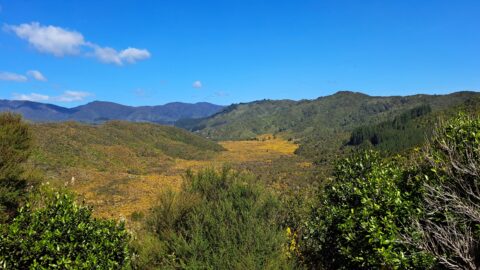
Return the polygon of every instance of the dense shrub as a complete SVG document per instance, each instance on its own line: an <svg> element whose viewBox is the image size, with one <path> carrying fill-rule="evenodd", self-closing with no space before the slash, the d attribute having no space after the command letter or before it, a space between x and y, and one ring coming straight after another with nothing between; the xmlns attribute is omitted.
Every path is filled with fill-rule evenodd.
<svg viewBox="0 0 480 270"><path fill-rule="evenodd" d="M425 215L415 223L422 237L420 241L411 240L420 248L433 254L441 266L451 269L480 269L480 118L473 118L465 116L460 116L440 125L423 153L423 159L420 165L419 176L425 179L424 187L426 191L424 197Z"/></svg>
<svg viewBox="0 0 480 270"><path fill-rule="evenodd" d="M365 152L339 162L335 169L333 181L327 185L319 197L319 206L313 209L310 217L306 224L302 246L305 261L313 268L322 267L328 269L379 269L421 267L427 267L430 262L429 257L406 244L402 240L402 234L409 230L410 219L418 214L417 203L420 197L419 188L421 183L414 178L407 178L398 160L384 160L375 152Z"/></svg>
<svg viewBox="0 0 480 270"><path fill-rule="evenodd" d="M186 184L183 190L179 192L167 192L161 195L157 205L153 210L149 219L149 233L140 239L148 239L136 244L137 250L136 266L140 268L153 268L157 267L163 269L175 268L190 269L278 269L289 268L283 249L285 241L285 234L276 224L279 202L263 188L256 184L247 176L225 169L220 172L207 170L194 174L189 172L185 180Z"/></svg>
<svg viewBox="0 0 480 270"><path fill-rule="evenodd" d="M31 144L31 135L28 126L22 122L21 116L10 113L2 113L0 116L0 223L4 222L8 219L12 217L18 207L27 184L22 174L24 173L24 163L28 158L30 154Z"/></svg>
<svg viewBox="0 0 480 270"><path fill-rule="evenodd" d="M121 269L126 265L129 259L128 245L129 235L125 229L123 223L118 224L114 221L108 220L98 220L91 217L91 211L88 207L76 204L72 195L56 193L48 196L44 201L44 205L38 208L28 203L19 210L19 214L13 220L11 224L0 227L0 269L50 269L54 268L63 269Z"/></svg>

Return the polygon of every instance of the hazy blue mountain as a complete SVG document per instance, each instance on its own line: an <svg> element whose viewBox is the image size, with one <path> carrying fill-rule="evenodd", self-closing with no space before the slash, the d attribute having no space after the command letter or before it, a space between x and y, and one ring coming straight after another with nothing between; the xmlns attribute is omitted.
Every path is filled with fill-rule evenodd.
<svg viewBox="0 0 480 270"><path fill-rule="evenodd" d="M202 102L193 104L176 102L163 105L133 107L110 102L96 101L83 105L72 108L66 108L54 105L28 101L6 100L0 100L0 111L9 111L21 114L29 121L40 122L77 121L91 123L98 123L110 120L124 120L136 122L152 122L164 124L172 124L179 119L192 118L201 118L210 116L222 110L223 106Z"/></svg>

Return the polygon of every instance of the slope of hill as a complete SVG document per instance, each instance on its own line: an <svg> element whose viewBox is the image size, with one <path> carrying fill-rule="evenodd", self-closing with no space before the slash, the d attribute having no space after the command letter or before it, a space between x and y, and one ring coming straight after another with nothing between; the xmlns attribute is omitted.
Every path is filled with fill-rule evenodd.
<svg viewBox="0 0 480 270"><path fill-rule="evenodd" d="M93 169L103 171L107 170L121 172L143 172L157 169L176 158L189 159L207 159L215 153L224 150L220 145L178 128L146 123L134 123L118 121L114 121L99 125L90 125L73 122L32 124L32 128L38 148L34 156L34 161L37 165L54 171L68 167L76 168Z"/></svg>
<svg viewBox="0 0 480 270"><path fill-rule="evenodd" d="M200 118L209 116L218 112L223 109L223 106L203 102L192 104L175 102L157 106L143 106L137 107L127 106L110 102L95 101L84 105L72 108L66 108L54 105L27 101L20 101L0 100L0 111L12 111L23 115L26 119L36 122L54 122L71 120L89 123L99 123L111 120L124 120L138 122L152 122L166 124L172 124L179 119L188 118Z"/></svg>
<svg viewBox="0 0 480 270"><path fill-rule="evenodd" d="M302 155L324 160L332 159L332 153L337 152L340 147L348 141L351 130L363 125L372 125L392 119L406 111L422 105L428 105L434 112L459 105L480 95L474 92L459 92L447 95L425 95L382 97L375 97L353 92L343 91L330 96L323 97L313 100L292 101L288 100L273 101L267 100L241 104L235 104L212 116L202 119L183 121L178 121L176 125L196 132L208 138L219 140L233 140L253 138L259 134L270 133L299 141L301 145L297 152Z"/></svg>
<svg viewBox="0 0 480 270"><path fill-rule="evenodd" d="M113 121L98 125L85 124L74 122L31 124L35 147L30 162L30 167L42 174L45 181L53 185L68 186L95 207L96 214L111 217L128 216L134 212L145 211L152 206L161 190L181 188L183 177L188 169L196 171L205 168L220 168L226 164L236 170L254 172L258 179L279 190L289 187L296 188L307 184L314 169L307 160L293 154L298 146L283 139L263 136L259 141L225 141L218 144L179 128L146 123L135 123L119 121Z"/></svg>

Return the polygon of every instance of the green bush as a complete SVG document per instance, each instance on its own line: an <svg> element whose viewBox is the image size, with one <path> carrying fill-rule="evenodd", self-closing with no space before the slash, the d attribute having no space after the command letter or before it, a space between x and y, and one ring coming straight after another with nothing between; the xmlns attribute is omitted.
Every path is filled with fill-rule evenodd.
<svg viewBox="0 0 480 270"><path fill-rule="evenodd" d="M434 254L439 266L451 269L480 269L480 118L461 115L440 125L436 130L430 142L423 153L423 159L420 164L418 177L425 179L424 185L425 193L423 197L424 215L415 224L421 236L420 241L411 241L417 244L419 248Z"/></svg>
<svg viewBox="0 0 480 270"><path fill-rule="evenodd" d="M279 202L270 193L252 181L249 177L225 169L220 172L209 170L202 171L196 174L188 173L185 180L186 185L181 192L167 192L160 196L158 204L152 211L148 224L149 232L146 237L141 237L136 245L137 251L136 265L140 268L152 268L157 267L163 269L173 268L190 269L280 269L289 268L283 248L286 241L283 231L276 224ZM144 251L152 248L157 254ZM152 235L156 238L157 242L152 242ZM147 242L147 247L142 243Z"/></svg>
<svg viewBox="0 0 480 270"><path fill-rule="evenodd" d="M29 128L22 120L21 116L10 113L2 113L0 116L0 224L11 218L15 213L23 196L27 183L22 175L24 172L24 164L30 155L31 147L31 136Z"/></svg>
<svg viewBox="0 0 480 270"><path fill-rule="evenodd" d="M129 253L128 249L129 235L125 229L123 223L118 224L114 221L108 220L99 220L92 218L91 211L88 207L76 204L72 195L55 193L47 196L41 207L37 208L28 203L20 209L18 214L9 225L1 225L0 230L0 269L50 269L54 268L63 269L121 269L129 262Z"/></svg>
<svg viewBox="0 0 480 270"><path fill-rule="evenodd" d="M418 214L417 204L420 197L420 182L406 176L398 160L383 160L378 153L370 151L355 155L339 162L335 169L333 181L327 185L318 199L319 207L313 209L306 225L301 246L305 260L312 267L323 267L329 269L387 269L394 268L427 267L431 261L425 254L404 243L401 235L409 230L408 225L412 217Z"/></svg>

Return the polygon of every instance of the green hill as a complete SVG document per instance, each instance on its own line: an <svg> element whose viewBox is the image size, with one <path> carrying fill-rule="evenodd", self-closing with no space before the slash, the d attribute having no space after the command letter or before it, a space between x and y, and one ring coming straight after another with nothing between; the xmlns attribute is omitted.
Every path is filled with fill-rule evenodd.
<svg viewBox="0 0 480 270"><path fill-rule="evenodd" d="M288 100L267 100L231 105L219 113L207 118L196 120L180 121L176 125L196 132L208 138L216 140L230 140L251 139L260 134L270 133L298 141L301 145L297 153L320 160L328 160L349 140L351 132L356 128L367 125L373 125L391 120L405 112L421 106L430 106L432 113L463 104L467 101L480 96L477 92L459 92L447 95L425 95L381 97L375 97L353 92L343 91L330 96L323 97L313 100L292 101Z"/></svg>
<svg viewBox="0 0 480 270"><path fill-rule="evenodd" d="M112 171L134 173L156 170L160 170L175 158L190 159L208 159L216 152L224 150L220 145L178 128L146 123L134 123L118 121L113 121L100 125L91 125L72 122L36 124L31 125L37 147L33 156L33 162L47 171L57 171L63 168L70 167L89 169L94 169L100 171Z"/></svg>

